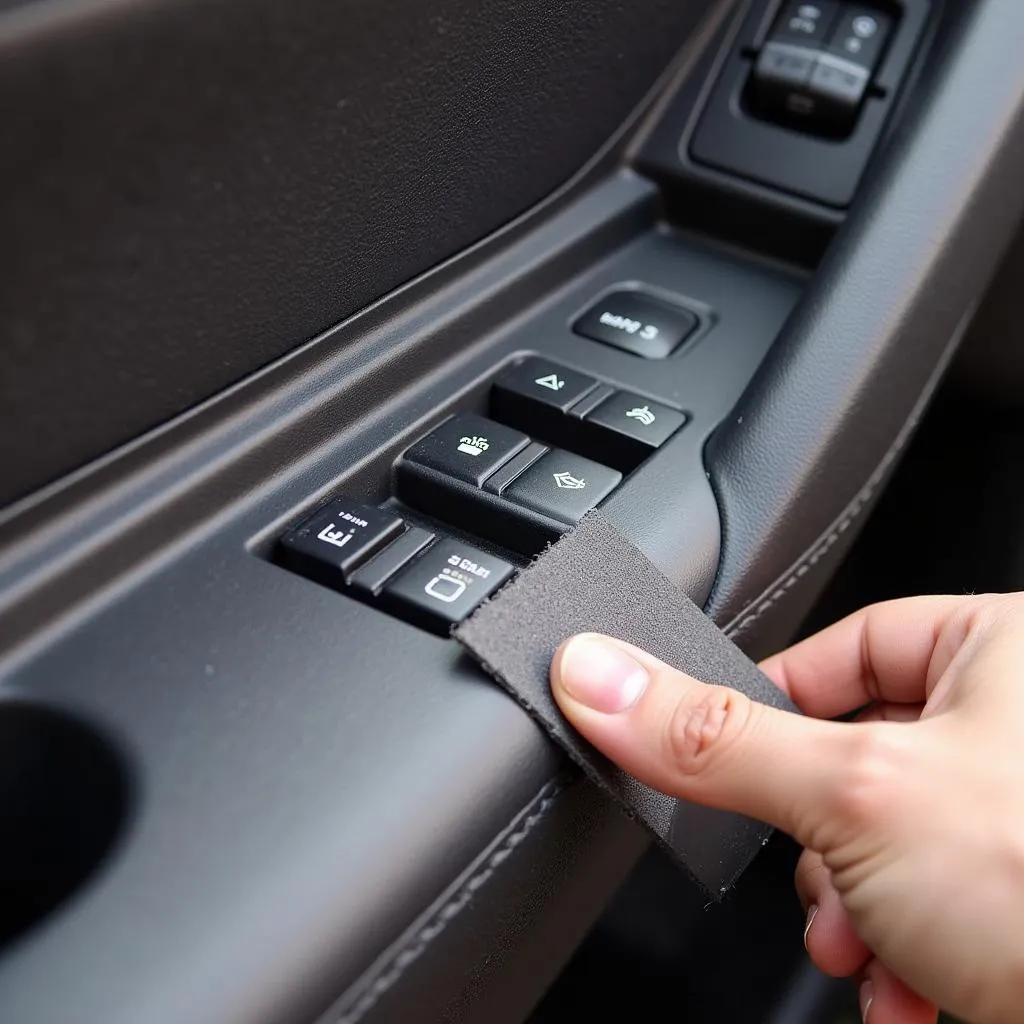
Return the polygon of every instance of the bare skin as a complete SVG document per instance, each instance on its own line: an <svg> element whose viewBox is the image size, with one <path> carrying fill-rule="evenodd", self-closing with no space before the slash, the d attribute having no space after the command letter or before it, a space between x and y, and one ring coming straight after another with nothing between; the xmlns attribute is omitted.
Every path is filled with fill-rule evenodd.
<svg viewBox="0 0 1024 1024"><path fill-rule="evenodd" d="M587 634L567 641L556 654L551 671L553 692L564 714L592 743L629 772L666 793L758 817L787 832L805 848L795 881L808 916L806 947L817 966L830 975L859 977L862 1012L868 1024L934 1024L940 1007L974 1024L1014 1024L1024 1015L1024 595L912 598L869 607L765 662L762 669L807 714L805 718L753 703L737 691L696 681L622 641ZM854 724L829 721L867 707Z"/></svg>

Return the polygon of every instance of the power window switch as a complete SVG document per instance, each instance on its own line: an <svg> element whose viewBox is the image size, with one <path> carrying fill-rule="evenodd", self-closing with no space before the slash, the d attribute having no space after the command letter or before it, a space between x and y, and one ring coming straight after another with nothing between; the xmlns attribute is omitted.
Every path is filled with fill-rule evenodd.
<svg viewBox="0 0 1024 1024"><path fill-rule="evenodd" d="M408 463L431 470L480 488L485 480L529 444L529 438L523 433L473 414L463 413L450 418L410 448L404 455L399 465L399 474Z"/></svg>
<svg viewBox="0 0 1024 1024"><path fill-rule="evenodd" d="M539 405L565 412L596 387L598 382L593 378L542 358L532 357L503 374L494 384L494 396L499 401L506 397L524 400L535 406Z"/></svg>
<svg viewBox="0 0 1024 1024"><path fill-rule="evenodd" d="M441 635L447 635L453 626L462 621L513 574L515 568L507 562L454 539L443 539L385 585L382 596L385 606L407 620Z"/></svg>
<svg viewBox="0 0 1024 1024"><path fill-rule="evenodd" d="M403 528L403 521L392 513L345 498L339 498L328 503L282 537L280 544L282 559L289 568L326 585L337 587L343 586L353 571L401 533Z"/></svg>
<svg viewBox="0 0 1024 1024"><path fill-rule="evenodd" d="M621 473L593 461L556 448L544 456L518 477L503 493L504 498L562 523L574 525L589 511L600 503L622 480Z"/></svg>
<svg viewBox="0 0 1024 1024"><path fill-rule="evenodd" d="M502 421L518 427L533 436L541 436L548 440L571 444L576 425L567 418L567 412L599 387L598 381L587 375L539 357L531 357L500 376L493 386L491 398L493 415Z"/></svg>
<svg viewBox="0 0 1024 1024"><path fill-rule="evenodd" d="M687 422L687 416L682 412L630 392L617 391L588 414L584 421L598 435L594 442L594 449L603 451L603 456L616 465L638 463L658 448Z"/></svg>

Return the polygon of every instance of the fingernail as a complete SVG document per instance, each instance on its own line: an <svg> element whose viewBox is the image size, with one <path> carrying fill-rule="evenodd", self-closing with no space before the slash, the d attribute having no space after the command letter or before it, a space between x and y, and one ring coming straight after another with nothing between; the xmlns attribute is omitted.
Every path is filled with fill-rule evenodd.
<svg viewBox="0 0 1024 1024"><path fill-rule="evenodd" d="M808 949L808 940L810 931L819 909L818 904L812 904L809 909L803 938L805 949Z"/></svg>
<svg viewBox="0 0 1024 1024"><path fill-rule="evenodd" d="M559 680L566 693L577 702L596 711L608 714L620 713L632 707L639 699L647 685L648 673L641 664L619 647L598 637L584 635L573 638L562 653Z"/></svg>
<svg viewBox="0 0 1024 1024"><path fill-rule="evenodd" d="M873 985L870 980L866 980L861 985L859 991L859 1000L863 1024L868 1024L869 1016L873 1001Z"/></svg>

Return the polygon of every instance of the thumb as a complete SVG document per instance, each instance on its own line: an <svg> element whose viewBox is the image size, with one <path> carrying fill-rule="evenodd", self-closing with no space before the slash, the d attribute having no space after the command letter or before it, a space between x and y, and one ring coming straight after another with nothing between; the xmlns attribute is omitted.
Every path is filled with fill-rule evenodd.
<svg viewBox="0 0 1024 1024"><path fill-rule="evenodd" d="M815 833L823 826L830 831L842 811L843 765L847 763L849 728L837 723L818 721L756 703L734 689L702 683L626 643L593 634L583 634L566 641L555 655L551 670L552 691L563 713L585 738L627 772L660 791L695 802L756 817L786 831L806 846L815 846Z"/></svg>

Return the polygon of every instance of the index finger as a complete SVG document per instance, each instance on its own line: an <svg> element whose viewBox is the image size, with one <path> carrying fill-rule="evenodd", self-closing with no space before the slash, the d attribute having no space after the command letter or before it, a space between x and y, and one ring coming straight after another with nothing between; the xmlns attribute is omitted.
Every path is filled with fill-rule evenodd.
<svg viewBox="0 0 1024 1024"><path fill-rule="evenodd" d="M763 662L760 668L807 714L820 718L835 718L877 701L911 704L925 703L930 685L943 672L966 635L970 617L981 599L969 596L936 596L895 600L869 606Z"/></svg>

